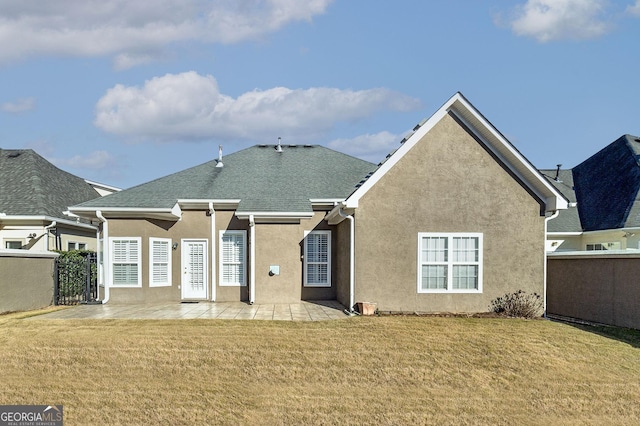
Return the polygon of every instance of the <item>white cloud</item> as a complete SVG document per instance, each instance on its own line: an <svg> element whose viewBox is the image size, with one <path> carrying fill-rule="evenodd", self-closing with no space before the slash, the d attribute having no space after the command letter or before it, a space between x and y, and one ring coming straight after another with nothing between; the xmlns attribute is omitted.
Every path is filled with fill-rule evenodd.
<svg viewBox="0 0 640 426"><path fill-rule="evenodd" d="M22 98L12 102L6 102L0 105L0 110L4 112L17 114L29 111L34 109L36 105L35 98L30 97L28 98Z"/></svg>
<svg viewBox="0 0 640 426"><path fill-rule="evenodd" d="M85 156L79 155L69 158L57 158L50 160L59 167L66 167L76 169L86 169L93 170L110 169L116 165L116 158L107 152L102 150L100 151L95 151Z"/></svg>
<svg viewBox="0 0 640 426"><path fill-rule="evenodd" d="M257 40L266 34L273 33L292 21L310 21L313 16L323 13L333 0L221 0L217 1L195 0L158 0L151 2L124 0L60 0L52 1L30 0L0 0L0 64L38 55L78 56L115 56L115 67L121 69L150 61L175 42L196 41L206 43L233 43L249 40Z"/></svg>
<svg viewBox="0 0 640 426"><path fill-rule="evenodd" d="M327 144L331 148L371 162L378 163L384 159L387 155L399 147L403 136L401 135L396 135L386 131L384 131L374 134L367 134L348 139L343 138L334 140Z"/></svg>
<svg viewBox="0 0 640 426"><path fill-rule="evenodd" d="M203 76L192 71L179 74L169 74L146 81L143 87L128 87L120 84L108 90L97 103L94 124L104 131L137 139L151 139L163 141L216 139L235 140L270 141L279 136L294 138L299 141L309 140L324 134L340 122L353 122L383 110L407 111L421 105L417 99L383 88L355 91L330 88L291 89L283 87L251 91L234 98L220 93L217 82L211 75Z"/></svg>
<svg viewBox="0 0 640 426"><path fill-rule="evenodd" d="M635 4L633 5L629 5L626 10L626 12L632 15L640 17L640 0L636 0Z"/></svg>
<svg viewBox="0 0 640 426"><path fill-rule="evenodd" d="M511 29L518 35L532 37L541 42L546 42L569 39L578 40L595 38L604 34L609 30L609 25L603 16L608 0L529 0L523 5L519 6L516 10L516 16L510 23Z"/></svg>

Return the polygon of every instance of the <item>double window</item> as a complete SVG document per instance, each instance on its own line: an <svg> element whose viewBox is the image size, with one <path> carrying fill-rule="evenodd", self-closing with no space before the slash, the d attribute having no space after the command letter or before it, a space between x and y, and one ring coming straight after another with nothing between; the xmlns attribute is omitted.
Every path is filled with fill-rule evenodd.
<svg viewBox="0 0 640 426"><path fill-rule="evenodd" d="M482 258L483 244L482 233L418 233L418 293L454 292L461 293L482 293Z"/></svg>
<svg viewBox="0 0 640 426"><path fill-rule="evenodd" d="M220 252L219 257L220 261L219 270L219 285L224 286L246 286L246 231L227 230L225 231L220 231L220 236L219 247Z"/></svg>
<svg viewBox="0 0 640 426"><path fill-rule="evenodd" d="M310 287L331 287L331 231L311 231L306 234L304 241L304 285Z"/></svg>
<svg viewBox="0 0 640 426"><path fill-rule="evenodd" d="M141 287L142 283L141 270L141 238L137 237L125 238L119 237L110 239L111 269L111 275L113 286L132 287Z"/></svg>

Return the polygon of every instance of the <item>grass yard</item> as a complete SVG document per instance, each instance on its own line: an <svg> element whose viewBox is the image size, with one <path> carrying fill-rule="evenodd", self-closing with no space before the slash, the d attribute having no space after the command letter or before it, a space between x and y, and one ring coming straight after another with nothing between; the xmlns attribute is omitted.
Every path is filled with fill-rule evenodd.
<svg viewBox="0 0 640 426"><path fill-rule="evenodd" d="M65 424L471 424L595 424L640 424L640 333L625 330L585 328L539 320L420 317L363 317L324 322L230 321L216 320L41 320L13 314L0 316L0 404L64 404Z"/></svg>

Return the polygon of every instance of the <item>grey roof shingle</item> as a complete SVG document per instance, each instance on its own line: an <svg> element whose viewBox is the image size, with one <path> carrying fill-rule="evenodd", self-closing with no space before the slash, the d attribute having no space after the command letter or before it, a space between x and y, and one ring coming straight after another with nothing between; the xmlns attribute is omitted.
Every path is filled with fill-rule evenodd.
<svg viewBox="0 0 640 426"><path fill-rule="evenodd" d="M9 215L24 215L47 216L58 218L64 218L63 212L68 210L69 206L100 197L98 193L83 179L57 168L31 149L0 149L0 212Z"/></svg>
<svg viewBox="0 0 640 426"><path fill-rule="evenodd" d="M557 182L555 178L556 170L540 170L550 182L572 203L577 203L577 208L573 207L560 212L559 216L548 223L549 232L568 232L591 231L640 226L640 138L630 135L624 135L619 138L574 168L560 171Z"/></svg>
<svg viewBox="0 0 640 426"><path fill-rule="evenodd" d="M630 135L624 135L574 168L573 175L581 223L584 230L589 231L640 226L640 222L638 193L640 188L640 139Z"/></svg>
<svg viewBox="0 0 640 426"><path fill-rule="evenodd" d="M571 169L555 170L539 170L555 188L571 203L567 209L559 211L559 215L548 223L548 232L580 232L582 229L577 207L570 205L576 202L576 197L574 189L573 174Z"/></svg>
<svg viewBox="0 0 640 426"><path fill-rule="evenodd" d="M102 208L172 208L179 199L240 199L239 212L311 212L310 199L343 199L351 193L357 183L377 166L370 163L318 145L283 146L283 152L277 152L272 145L257 145L223 157L223 167L216 167L218 161L214 160L205 163L117 193L83 203L78 207Z"/></svg>

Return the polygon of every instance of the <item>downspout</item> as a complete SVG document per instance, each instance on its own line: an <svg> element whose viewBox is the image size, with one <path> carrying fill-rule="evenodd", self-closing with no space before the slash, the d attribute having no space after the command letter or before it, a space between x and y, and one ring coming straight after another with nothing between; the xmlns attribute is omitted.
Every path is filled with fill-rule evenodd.
<svg viewBox="0 0 640 426"><path fill-rule="evenodd" d="M548 255L546 247L547 241L548 221L555 218L559 215L560 211L556 209L553 214L549 217L545 217L544 236L544 271L543 308L544 313L543 313L545 320L547 317L547 269Z"/></svg>
<svg viewBox="0 0 640 426"><path fill-rule="evenodd" d="M249 219L250 232L249 245L250 252L249 254L250 258L249 260L250 264L249 285L249 303L252 305L255 301L255 225L254 216L250 214Z"/></svg>
<svg viewBox="0 0 640 426"><path fill-rule="evenodd" d="M350 315L354 313L354 309L353 308L355 304L354 298L355 296L355 238L354 240L355 232L355 221L353 215L348 215L340 208L338 212L340 216L349 220L350 228L350 270L349 279L350 293L349 306L346 311Z"/></svg>
<svg viewBox="0 0 640 426"><path fill-rule="evenodd" d="M101 304L105 304L109 301L110 295L110 266L108 238L108 222L102 214L100 210L96 210L96 216L103 224L103 246L106 245L106 249L103 249L103 277L104 291L105 293Z"/></svg>
<svg viewBox="0 0 640 426"><path fill-rule="evenodd" d="M209 212L211 219L211 265L212 277L211 281L212 285L211 297L211 301L215 303L216 297L216 288L217 284L216 267L216 247L215 228L216 224L215 217L215 211L213 207L213 202L209 202Z"/></svg>
<svg viewBox="0 0 640 426"><path fill-rule="evenodd" d="M44 227L45 233L45 245L46 243L45 251L49 251L49 233L50 229L56 227L57 225L57 221L53 221L50 225Z"/></svg>

